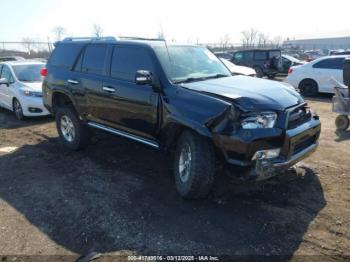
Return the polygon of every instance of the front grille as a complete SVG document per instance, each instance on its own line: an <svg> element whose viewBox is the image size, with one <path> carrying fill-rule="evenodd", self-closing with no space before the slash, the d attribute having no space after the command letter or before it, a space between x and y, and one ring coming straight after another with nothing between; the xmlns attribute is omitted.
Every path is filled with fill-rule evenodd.
<svg viewBox="0 0 350 262"><path fill-rule="evenodd" d="M292 129L297 127L310 120L312 116L311 110L305 105L303 105L303 106L295 108L289 113L288 124L288 129Z"/></svg>
<svg viewBox="0 0 350 262"><path fill-rule="evenodd" d="M309 138L303 140L299 142L294 146L293 155L294 155L309 147L310 146L315 143L316 137L314 136L310 137L307 137Z"/></svg>

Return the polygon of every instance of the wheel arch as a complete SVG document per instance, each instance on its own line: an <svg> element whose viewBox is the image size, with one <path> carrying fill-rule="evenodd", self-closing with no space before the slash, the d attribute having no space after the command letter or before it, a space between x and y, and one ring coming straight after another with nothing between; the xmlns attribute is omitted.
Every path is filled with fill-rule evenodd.
<svg viewBox="0 0 350 262"><path fill-rule="evenodd" d="M162 148L166 151L170 151L174 150L177 144L177 142L182 133L187 130L195 133L208 139L212 139L212 135L208 128L192 121L181 120L181 121L174 119L173 119L167 123L162 129L162 132L160 136L160 143Z"/></svg>
<svg viewBox="0 0 350 262"><path fill-rule="evenodd" d="M52 108L52 112L54 115L57 111L58 107L66 106L68 105L72 105L76 111L76 104L72 96L69 94L65 92L61 91L54 91L52 94L51 102Z"/></svg>

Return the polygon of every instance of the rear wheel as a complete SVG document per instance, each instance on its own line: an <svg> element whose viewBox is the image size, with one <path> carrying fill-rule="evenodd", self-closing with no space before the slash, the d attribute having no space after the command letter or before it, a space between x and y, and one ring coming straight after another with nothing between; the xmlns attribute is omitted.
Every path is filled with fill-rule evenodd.
<svg viewBox="0 0 350 262"><path fill-rule="evenodd" d="M17 119L20 120L24 120L23 110L21 105L19 101L15 98L13 101L13 110Z"/></svg>
<svg viewBox="0 0 350 262"><path fill-rule="evenodd" d="M337 116L337 117L335 121L335 123L337 130L339 130L344 131L348 129L350 125L350 121L348 116L346 115L341 115Z"/></svg>
<svg viewBox="0 0 350 262"><path fill-rule="evenodd" d="M318 86L316 82L314 80L310 79L306 79L301 82L299 86L300 92L303 96L310 97L316 96L318 93Z"/></svg>
<svg viewBox="0 0 350 262"><path fill-rule="evenodd" d="M182 197L186 199L196 199L206 197L210 191L212 186L215 172L215 159L213 149L210 143L204 138L190 131L185 131L181 136L178 142L174 162L174 169L175 181L177 190Z"/></svg>
<svg viewBox="0 0 350 262"><path fill-rule="evenodd" d="M263 70L259 67L254 67L254 69L256 73L256 77L261 78L264 76Z"/></svg>
<svg viewBox="0 0 350 262"><path fill-rule="evenodd" d="M67 106L63 107L59 107L56 114L56 124L57 130L61 139L65 145L69 148L73 150L79 150L84 148L88 145L90 136L89 129L85 124L80 121L73 107L71 106Z"/></svg>

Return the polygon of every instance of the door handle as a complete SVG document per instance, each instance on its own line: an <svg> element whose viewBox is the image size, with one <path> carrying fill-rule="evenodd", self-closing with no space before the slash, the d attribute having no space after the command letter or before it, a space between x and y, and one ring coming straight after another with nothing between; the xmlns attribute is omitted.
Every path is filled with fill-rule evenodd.
<svg viewBox="0 0 350 262"><path fill-rule="evenodd" d="M79 81L68 79L67 82L71 84L75 85L79 84Z"/></svg>
<svg viewBox="0 0 350 262"><path fill-rule="evenodd" d="M113 88L105 86L104 85L102 89L107 92L111 93L115 93L113 92L117 91Z"/></svg>

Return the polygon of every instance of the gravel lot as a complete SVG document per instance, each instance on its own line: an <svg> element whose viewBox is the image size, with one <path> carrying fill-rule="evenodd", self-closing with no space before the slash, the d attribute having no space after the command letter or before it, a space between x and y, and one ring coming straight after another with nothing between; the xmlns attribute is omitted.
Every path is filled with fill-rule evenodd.
<svg viewBox="0 0 350 262"><path fill-rule="evenodd" d="M284 255L288 258L307 259L304 255L326 255L329 260L346 260L350 254L350 132L336 133L334 123L335 116L331 111L330 97L311 100L310 104L320 116L323 125L320 146L317 152L300 164L295 172L290 172L284 176L261 183L248 183L240 184L224 176L217 179L214 192L207 200L193 201L182 201L176 193L173 180L171 159L139 144L105 134L98 134L84 152L70 152L59 142L53 120L49 118L33 119L18 122L10 112L0 109L0 258L4 261L11 261L12 256L39 256L26 258L35 261L46 258L50 261L53 257L60 261L73 261L78 257L93 251L111 255L121 254L166 255L204 254L219 255Z"/></svg>

